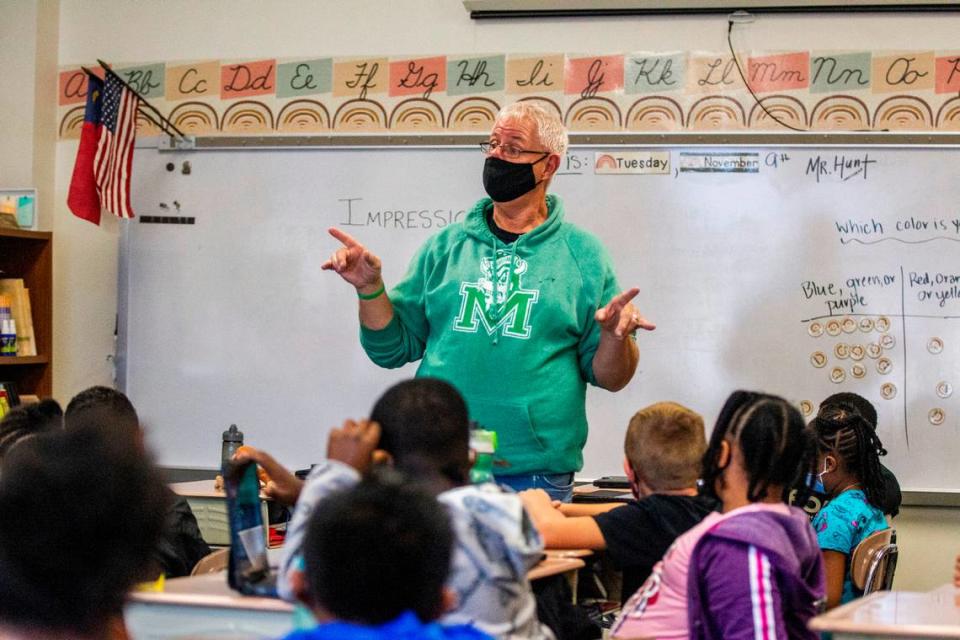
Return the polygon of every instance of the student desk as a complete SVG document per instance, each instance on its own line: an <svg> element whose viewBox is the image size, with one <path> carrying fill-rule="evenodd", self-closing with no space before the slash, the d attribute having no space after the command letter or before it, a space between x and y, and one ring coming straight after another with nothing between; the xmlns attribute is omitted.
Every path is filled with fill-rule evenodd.
<svg viewBox="0 0 960 640"><path fill-rule="evenodd" d="M811 629L822 632L832 632L835 640L922 638L960 638L960 591L951 585L947 585L928 593L887 591L875 593L814 618L810 625Z"/></svg>
<svg viewBox="0 0 960 640"><path fill-rule="evenodd" d="M293 629L293 606L279 599L256 597L240 595L228 587L225 572L167 580L164 592L134 592L126 606L124 618L133 640L169 638L204 638L226 640L281 637Z"/></svg>
<svg viewBox="0 0 960 640"><path fill-rule="evenodd" d="M545 550L545 558L528 572L528 578L532 581L556 575L567 574L575 579L577 571L586 566L583 558L592 555L592 551L583 549L569 550L553 550Z"/></svg>
<svg viewBox="0 0 960 640"><path fill-rule="evenodd" d="M182 638L228 640L281 637L294 628L294 607L282 600L240 595L228 587L225 571L201 575L167 580L163 592L133 592L125 610L125 621L133 640ZM576 571L585 566L584 557L593 553L588 550L550 550L541 562L527 574L530 579L535 580L561 574L576 576Z"/></svg>
<svg viewBox="0 0 960 640"><path fill-rule="evenodd" d="M218 546L230 546L230 535L225 492L214 488L214 479L194 481L175 483L169 485L173 492L186 498L197 520L201 533L208 544ZM266 502L269 498L261 493L263 523L268 521Z"/></svg>

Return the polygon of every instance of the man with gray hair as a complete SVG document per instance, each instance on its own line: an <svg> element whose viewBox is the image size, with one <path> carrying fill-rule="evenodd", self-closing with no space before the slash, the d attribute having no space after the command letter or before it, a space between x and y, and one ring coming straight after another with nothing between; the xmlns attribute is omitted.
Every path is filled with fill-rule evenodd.
<svg viewBox="0 0 960 640"><path fill-rule="evenodd" d="M404 279L387 294L379 257L350 235L334 227L330 232L342 245L321 268L334 271L356 288L360 305L361 345L376 365L392 368L421 359L417 375L439 377L452 383L467 400L472 420L497 433L496 480L517 489L542 488L558 499L570 500L573 472L582 468L582 451L587 435L585 396L587 382L615 392L628 384L637 367L638 349L632 337L637 329L654 329L631 303L639 289L620 290L609 255L596 237L565 221L563 203L546 189L566 153L567 134L558 116L528 101L511 104L499 114L489 138L479 146L486 157L482 182L489 197L477 202L462 222L447 226L422 246Z"/></svg>

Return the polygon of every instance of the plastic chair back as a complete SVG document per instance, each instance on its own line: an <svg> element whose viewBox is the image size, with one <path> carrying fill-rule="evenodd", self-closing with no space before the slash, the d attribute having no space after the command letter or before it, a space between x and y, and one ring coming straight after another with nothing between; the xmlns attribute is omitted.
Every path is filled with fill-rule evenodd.
<svg viewBox="0 0 960 640"><path fill-rule="evenodd" d="M898 547L896 543L896 532L891 528L872 533L856 547L851 555L851 563L850 567L851 577L854 587L865 595L876 591L887 590L891 588L898 558Z"/></svg>

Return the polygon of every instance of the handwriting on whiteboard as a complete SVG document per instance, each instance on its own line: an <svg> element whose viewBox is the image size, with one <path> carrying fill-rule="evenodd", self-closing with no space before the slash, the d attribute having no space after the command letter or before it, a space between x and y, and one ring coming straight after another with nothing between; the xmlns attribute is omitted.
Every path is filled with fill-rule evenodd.
<svg viewBox="0 0 960 640"><path fill-rule="evenodd" d="M424 229L440 229L463 219L467 210L444 207L421 207L399 208L364 205L363 198L354 197L352 198L340 198L339 221L340 226L367 227L377 227L401 230Z"/></svg>

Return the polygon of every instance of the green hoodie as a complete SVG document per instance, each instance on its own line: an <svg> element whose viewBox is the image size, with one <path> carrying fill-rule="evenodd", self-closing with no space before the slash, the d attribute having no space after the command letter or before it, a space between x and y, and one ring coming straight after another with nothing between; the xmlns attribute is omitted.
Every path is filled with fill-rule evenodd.
<svg viewBox="0 0 960 640"><path fill-rule="evenodd" d="M488 197L479 201L461 223L451 225L428 240L415 256L404 279L389 293L395 312L390 324L378 331L361 327L361 343L370 358L380 366L392 368L423 358L416 375L442 378L457 387L466 399L472 420L498 433L497 474L566 473L582 468L582 450L588 433L585 406L586 383L597 384L591 364L601 335L593 314L620 291L610 258L598 239L564 220L563 206L558 196L547 196L548 220L509 245L504 245L489 229L484 215L494 204Z"/></svg>

